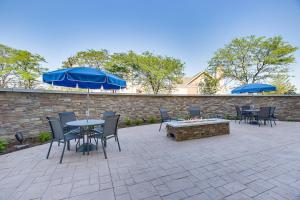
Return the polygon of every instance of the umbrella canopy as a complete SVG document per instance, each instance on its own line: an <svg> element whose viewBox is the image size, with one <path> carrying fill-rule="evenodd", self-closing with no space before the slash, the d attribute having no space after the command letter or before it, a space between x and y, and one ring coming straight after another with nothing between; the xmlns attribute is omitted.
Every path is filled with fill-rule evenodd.
<svg viewBox="0 0 300 200"><path fill-rule="evenodd" d="M126 88L126 81L112 74L102 71L98 69L87 67L77 67L75 68L69 68L57 70L49 72L43 74L43 82L54 85L59 86L71 87L75 88L76 87L90 89L99 89L102 87L107 90L112 89L112 90Z"/></svg>
<svg viewBox="0 0 300 200"><path fill-rule="evenodd" d="M263 84L258 83L254 84L246 84L236 88L230 92L233 94L246 93L259 93L264 92L275 91L277 90L275 86L268 84Z"/></svg>

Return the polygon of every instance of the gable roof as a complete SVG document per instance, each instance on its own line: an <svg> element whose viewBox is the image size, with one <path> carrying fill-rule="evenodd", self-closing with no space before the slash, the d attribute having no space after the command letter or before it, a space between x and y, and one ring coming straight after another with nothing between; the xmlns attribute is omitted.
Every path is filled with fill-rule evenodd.
<svg viewBox="0 0 300 200"><path fill-rule="evenodd" d="M208 73L204 71L202 72L200 72L190 79L191 80L187 82L186 85L188 85L195 81L197 79L201 76L203 75L211 77L212 76Z"/></svg>

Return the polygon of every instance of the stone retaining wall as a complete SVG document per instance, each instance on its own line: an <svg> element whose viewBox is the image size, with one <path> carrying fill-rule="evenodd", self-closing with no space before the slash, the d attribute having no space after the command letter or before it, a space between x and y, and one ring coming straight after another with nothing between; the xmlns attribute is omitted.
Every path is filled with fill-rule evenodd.
<svg viewBox="0 0 300 200"><path fill-rule="evenodd" d="M235 116L235 112L234 105L253 104L257 106L267 106L269 105L278 107L276 112L280 120L300 120L300 96L249 96L245 95L241 96L231 95L212 95L208 96L190 95L142 95L120 94L97 94L95 93L90 95L90 114L92 118L97 118L106 110L113 110L117 112L121 115L121 122L125 117L134 118L142 118L147 119L151 116L159 117L159 107L163 107L171 110L170 114L174 117L183 116L187 115L187 107L191 104L198 104L206 116L214 114L219 114ZM85 117L86 101L86 93L72 93L49 91L12 90L0 89L0 137L8 137L12 138L16 131L24 131L24 133L31 136L35 136L41 131L48 131L49 129L45 116L57 116L57 112L70 111L75 111L76 115L81 119Z"/></svg>

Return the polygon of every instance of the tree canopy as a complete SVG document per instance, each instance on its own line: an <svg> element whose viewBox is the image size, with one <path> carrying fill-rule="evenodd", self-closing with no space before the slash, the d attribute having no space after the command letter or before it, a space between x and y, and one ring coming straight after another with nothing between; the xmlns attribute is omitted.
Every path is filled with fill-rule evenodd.
<svg viewBox="0 0 300 200"><path fill-rule="evenodd" d="M63 67L66 68L84 66L88 66L97 68L102 69L104 69L104 65L109 59L109 55L107 51L108 50L102 50L96 51L98 50L89 49L91 50L77 52L74 56L69 57L66 61L63 62Z"/></svg>
<svg viewBox="0 0 300 200"><path fill-rule="evenodd" d="M203 81L202 80L199 84L199 92L202 94L213 94L217 93L218 89L219 89L219 85L220 79L209 74L210 73L204 72L204 76Z"/></svg>
<svg viewBox="0 0 300 200"><path fill-rule="evenodd" d="M42 63L46 62L43 57L37 54L32 54L31 52L24 50L20 50L14 49L4 45L0 45L0 70L1 68L0 77L0 87L10 87L10 86L23 88L30 89L34 88L38 81L37 80L38 78L46 69L41 66Z"/></svg>
<svg viewBox="0 0 300 200"><path fill-rule="evenodd" d="M178 59L173 58L165 56L155 55L149 52L145 52L141 54L134 53L132 50L126 53L116 53L111 55L110 56L106 50L97 51L95 50L89 50L87 51L83 51L76 53L76 55L69 58L63 63L63 67L71 67L82 66L87 65L103 69L119 76L130 82L131 85L142 85L144 90L151 92L155 94L165 91L170 92L173 88L175 83L180 83L183 75L184 64Z"/></svg>
<svg viewBox="0 0 300 200"><path fill-rule="evenodd" d="M292 95L296 94L296 89L295 85L291 84L289 78L289 76L285 74L279 74L270 81L270 85L271 84L275 86L276 86L277 90L273 92L271 92L269 93L276 94L281 94Z"/></svg>
<svg viewBox="0 0 300 200"><path fill-rule="evenodd" d="M243 84L262 82L265 82L271 80L279 74L287 74L289 71L289 65L295 62L295 57L293 53L297 50L297 48L288 43L283 41L282 37L278 36L272 37L271 38L251 36L243 37L234 39L223 48L218 50L210 60L209 63L208 71L213 72L219 67L221 67L223 71L223 78Z"/></svg>

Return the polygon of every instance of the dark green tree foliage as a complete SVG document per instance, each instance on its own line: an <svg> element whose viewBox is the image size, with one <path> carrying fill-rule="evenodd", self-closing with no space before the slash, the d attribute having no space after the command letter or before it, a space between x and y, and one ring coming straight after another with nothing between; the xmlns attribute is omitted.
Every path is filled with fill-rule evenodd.
<svg viewBox="0 0 300 200"><path fill-rule="evenodd" d="M223 70L223 78L235 81L241 84L264 82L273 78L278 74L287 74L289 71L289 65L295 62L295 57L293 53L298 49L283 40L281 36L277 36L269 38L263 37L249 36L234 39L223 48L218 50L209 62L208 70L212 72L221 66Z"/></svg>

